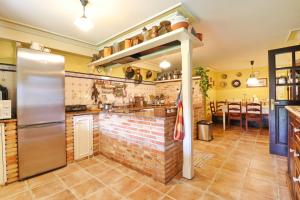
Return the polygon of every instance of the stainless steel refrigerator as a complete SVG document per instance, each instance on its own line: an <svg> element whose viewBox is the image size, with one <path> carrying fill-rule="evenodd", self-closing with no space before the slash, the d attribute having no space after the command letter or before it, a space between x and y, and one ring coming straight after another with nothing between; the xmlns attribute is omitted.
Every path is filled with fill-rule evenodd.
<svg viewBox="0 0 300 200"><path fill-rule="evenodd" d="M17 52L17 108L18 130L18 148L19 170L19 178L22 179L61 167L66 165L66 150L65 127L64 89L64 57L62 56L29 49L19 48Z"/></svg>

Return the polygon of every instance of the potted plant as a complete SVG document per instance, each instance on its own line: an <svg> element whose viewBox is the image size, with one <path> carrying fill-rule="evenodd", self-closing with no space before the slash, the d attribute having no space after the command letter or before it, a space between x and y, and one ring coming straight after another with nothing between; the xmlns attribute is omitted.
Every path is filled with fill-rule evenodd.
<svg viewBox="0 0 300 200"><path fill-rule="evenodd" d="M208 90L212 87L210 83L209 82L209 76L206 74L210 71L202 67L197 67L196 70L196 76L199 76L200 77L199 82L199 87L201 91L205 97L208 97L208 93L207 95Z"/></svg>

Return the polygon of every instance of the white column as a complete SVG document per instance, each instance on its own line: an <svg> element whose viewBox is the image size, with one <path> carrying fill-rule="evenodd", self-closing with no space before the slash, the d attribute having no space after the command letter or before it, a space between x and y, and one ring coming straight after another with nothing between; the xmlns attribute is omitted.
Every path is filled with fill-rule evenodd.
<svg viewBox="0 0 300 200"><path fill-rule="evenodd" d="M193 160L193 121L192 86L192 44L191 40L187 39L181 41L181 45L182 67L182 87L183 103L183 107L184 127L185 137L183 143L183 177L188 179L192 179L194 175Z"/></svg>

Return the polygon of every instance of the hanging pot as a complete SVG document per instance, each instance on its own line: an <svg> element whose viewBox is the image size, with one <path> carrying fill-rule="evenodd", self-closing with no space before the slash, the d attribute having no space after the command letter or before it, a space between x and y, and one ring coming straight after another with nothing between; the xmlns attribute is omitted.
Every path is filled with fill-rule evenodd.
<svg viewBox="0 0 300 200"><path fill-rule="evenodd" d="M146 74L146 79L148 79L152 77L152 71L148 70Z"/></svg>
<svg viewBox="0 0 300 200"><path fill-rule="evenodd" d="M143 78L141 74L140 73L140 69L138 69L137 68L135 77L134 81L137 85L138 84L142 83Z"/></svg>

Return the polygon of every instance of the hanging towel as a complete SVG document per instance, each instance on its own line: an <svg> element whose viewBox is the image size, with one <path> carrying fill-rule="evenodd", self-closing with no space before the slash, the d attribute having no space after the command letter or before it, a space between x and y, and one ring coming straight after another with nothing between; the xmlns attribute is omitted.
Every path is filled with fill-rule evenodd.
<svg viewBox="0 0 300 200"><path fill-rule="evenodd" d="M175 126L174 131L174 140L183 141L184 137L184 127L183 110L182 98L181 89L177 100L177 114Z"/></svg>

